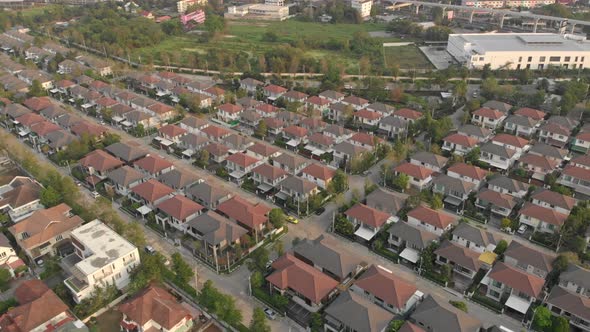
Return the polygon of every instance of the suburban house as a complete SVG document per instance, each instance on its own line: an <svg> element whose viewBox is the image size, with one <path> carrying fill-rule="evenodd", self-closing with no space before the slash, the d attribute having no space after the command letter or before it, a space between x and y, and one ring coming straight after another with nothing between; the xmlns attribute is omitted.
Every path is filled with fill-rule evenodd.
<svg viewBox="0 0 590 332"><path fill-rule="evenodd" d="M9 271L12 277L20 277L20 273L21 274L29 269L28 268L24 261L19 257L14 249L11 244L8 238L4 234L0 234L0 267Z"/></svg>
<svg viewBox="0 0 590 332"><path fill-rule="evenodd" d="M5 331L59 331L76 326L82 326L86 329L85 325L71 314L67 305L41 280L35 279L23 281L14 291L14 298L19 305L9 308L7 312L0 317L0 330Z"/></svg>
<svg viewBox="0 0 590 332"><path fill-rule="evenodd" d="M331 103L336 103L341 101L344 99L345 95L339 92L331 90L327 90L322 92L318 95L320 98L328 100Z"/></svg>
<svg viewBox="0 0 590 332"><path fill-rule="evenodd" d="M240 153L246 150L250 146L254 144L254 141L247 137L241 135L235 134L226 137L222 140L223 144L230 148L230 153L234 154L236 153Z"/></svg>
<svg viewBox="0 0 590 332"><path fill-rule="evenodd" d="M494 251L501 238L496 235L481 228L472 225L468 223L459 223L452 233L451 241L459 245L479 253L490 252L490 253Z"/></svg>
<svg viewBox="0 0 590 332"><path fill-rule="evenodd" d="M371 111L365 108L358 111L353 114L353 120L357 123L362 127L368 128L377 127L380 121L383 116L382 114L377 112Z"/></svg>
<svg viewBox="0 0 590 332"><path fill-rule="evenodd" d="M401 209L405 206L406 197L402 194L395 192L379 187L365 197L365 204L368 206L387 213L395 217Z"/></svg>
<svg viewBox="0 0 590 332"><path fill-rule="evenodd" d="M352 106L354 110L358 111L369 106L369 101L363 98L351 95L351 96L344 97L341 101L343 104Z"/></svg>
<svg viewBox="0 0 590 332"><path fill-rule="evenodd" d="M570 149L575 152L586 154L590 151L590 131L585 131L587 132L582 132L576 135L576 137L572 140Z"/></svg>
<svg viewBox="0 0 590 332"><path fill-rule="evenodd" d="M122 160L127 164L131 164L137 160L142 158L146 156L148 152L138 144L133 142L124 143L118 142L105 147L104 150L105 150L114 156Z"/></svg>
<svg viewBox="0 0 590 332"><path fill-rule="evenodd" d="M519 201L513 196L495 191L488 188L483 188L477 195L475 206L479 208L484 211L489 211L497 215L504 217L509 217L511 214L514 208L518 205Z"/></svg>
<svg viewBox="0 0 590 332"><path fill-rule="evenodd" d="M334 139L328 136L318 132L313 134L306 139L308 144L304 146L305 151L309 154L311 158L316 159L321 159L327 153L333 152L333 147L335 143Z"/></svg>
<svg viewBox="0 0 590 332"><path fill-rule="evenodd" d="M42 188L41 184L31 178L20 176L16 176L7 184L0 186L0 211L8 214L12 222L16 223L32 214L36 210L43 208L43 206L40 201L40 195Z"/></svg>
<svg viewBox="0 0 590 332"><path fill-rule="evenodd" d="M550 159L545 156L531 153L527 153L521 157L518 161L521 168L529 172L531 178L541 181L545 180L546 175L551 174L559 168L559 162L552 159Z"/></svg>
<svg viewBox="0 0 590 332"><path fill-rule="evenodd" d="M458 134L470 137L475 139L481 143L488 141L493 133L493 131L489 129L471 124L466 124L462 126L457 130Z"/></svg>
<svg viewBox="0 0 590 332"><path fill-rule="evenodd" d="M465 207L465 202L468 198L470 193L476 190L476 185L470 182L452 177L445 174L441 174L434 179L432 189L433 193L444 195L443 203L445 208L461 213Z"/></svg>
<svg viewBox="0 0 590 332"><path fill-rule="evenodd" d="M285 153L283 153L278 156L273 158L272 161L273 166L279 167L284 170L293 175L298 174L309 164L308 160L302 157Z"/></svg>
<svg viewBox="0 0 590 332"><path fill-rule="evenodd" d="M217 212L235 222L242 227L248 230L255 240L257 242L261 240L268 223L269 222L268 215L271 209L269 206L258 203L254 204L246 200L239 196L235 196L220 203L217 207Z"/></svg>
<svg viewBox="0 0 590 332"><path fill-rule="evenodd" d="M418 290L414 284L392 273L393 272L384 268L384 267L372 265L358 278L350 288L350 291L367 298L372 302L397 315L402 315L413 309L422 299L423 293Z"/></svg>
<svg viewBox="0 0 590 332"><path fill-rule="evenodd" d="M299 203L308 202L309 198L319 192L318 186L315 183L302 178L291 175L289 175L277 185L280 189L280 191L275 197L279 198L286 201L286 200L290 199L294 202L298 202L298 209L302 210L308 208L307 204L301 206Z"/></svg>
<svg viewBox="0 0 590 332"><path fill-rule="evenodd" d="M192 133L188 133L180 138L180 140L177 146L183 149L185 149L182 153L183 157L192 158L195 154L195 152L203 149L203 147L207 145L209 141L206 137L196 134Z"/></svg>
<svg viewBox="0 0 590 332"><path fill-rule="evenodd" d="M515 135L525 137L530 137L535 134L542 120L536 120L532 118L524 116L518 115L510 115L506 120L504 124L504 130Z"/></svg>
<svg viewBox="0 0 590 332"><path fill-rule="evenodd" d="M473 279L478 271L482 268L484 264L480 259L480 253L471 250L448 240L444 240L434 253L436 256L435 263L440 266L447 264L450 265L454 273L456 273L469 280ZM464 283L466 283L458 278L454 278L455 282L459 282L460 280Z"/></svg>
<svg viewBox="0 0 590 332"><path fill-rule="evenodd" d="M543 188L539 188L532 193L530 198L531 198L532 203L544 207L549 208L563 214L569 215L572 209L573 209L577 202L575 198L552 191L548 189Z"/></svg>
<svg viewBox="0 0 590 332"><path fill-rule="evenodd" d="M513 106L510 104L496 100L487 100L482 106L482 107L494 109L506 114L511 110Z"/></svg>
<svg viewBox="0 0 590 332"><path fill-rule="evenodd" d="M487 185L488 189L504 194L507 194L519 198L524 198L528 191L530 186L525 183L508 177L504 175L496 174L487 180Z"/></svg>
<svg viewBox="0 0 590 332"><path fill-rule="evenodd" d="M194 116L187 116L179 123L180 127L186 130L190 133L197 134L203 129L209 126L209 122L205 119Z"/></svg>
<svg viewBox="0 0 590 332"><path fill-rule="evenodd" d="M502 122L506 119L506 114L496 109L492 109L483 107L472 113L472 124L492 130L498 128Z"/></svg>
<svg viewBox="0 0 590 332"><path fill-rule="evenodd" d="M553 269L552 264L555 257L554 257L514 240L510 242L510 243L504 255L504 263L524 271L529 274L531 274L543 279L547 278L547 276L551 271Z"/></svg>
<svg viewBox="0 0 590 332"><path fill-rule="evenodd" d="M204 208L203 206L182 195L178 194L159 203L156 207L159 212L156 215L156 223L160 224L164 230L167 225L182 232L186 231L186 224L198 216L203 212Z"/></svg>
<svg viewBox="0 0 590 332"><path fill-rule="evenodd" d="M214 125L209 125L209 126L202 128L199 133L214 142L219 142L233 133L227 129Z"/></svg>
<svg viewBox="0 0 590 332"><path fill-rule="evenodd" d="M419 166L423 166L432 170L440 173L447 164L448 158L430 152L422 151L416 153L410 157L410 163Z"/></svg>
<svg viewBox="0 0 590 332"><path fill-rule="evenodd" d="M339 283L310 265L300 260L288 252L273 262L271 265L273 272L265 278L268 281L271 293L276 292L284 295L288 295L293 301L302 306L309 311L316 312L337 293L336 288Z"/></svg>
<svg viewBox="0 0 590 332"><path fill-rule="evenodd" d="M488 173L487 171L483 169L476 166L470 165L463 163L458 163L453 165L447 169L447 175L456 178L473 183L479 188L483 183Z"/></svg>
<svg viewBox="0 0 590 332"><path fill-rule="evenodd" d="M258 80L251 78L245 78L240 81L240 88L246 91L250 94L252 94L256 93L258 88L264 85L264 83Z"/></svg>
<svg viewBox="0 0 590 332"><path fill-rule="evenodd" d="M402 262L408 262L415 265L419 259L421 251L429 246L433 242L438 241L439 237L437 234L427 231L425 227L414 226L406 222L400 221L393 224L388 230L388 243L390 250L391 250L399 254Z"/></svg>
<svg viewBox="0 0 590 332"><path fill-rule="evenodd" d="M424 331L444 331L467 332L478 332L482 331L482 322L470 315L454 307L448 303L447 299L440 299L429 295L419 304L411 315L410 320L419 328L424 329Z"/></svg>
<svg viewBox="0 0 590 332"><path fill-rule="evenodd" d="M590 156L586 155L572 159L569 163L563 170L561 175L558 180L561 184L571 188L578 193L585 195L590 195Z"/></svg>
<svg viewBox="0 0 590 332"><path fill-rule="evenodd" d="M263 94L266 98L268 101L273 102L280 98L280 97L288 91L286 88L279 86L271 84L264 87L263 88Z"/></svg>
<svg viewBox="0 0 590 332"><path fill-rule="evenodd" d="M47 150L47 154L51 154L56 153L63 150L73 142L77 140L76 137L65 130L55 130L44 136L47 142L47 146L50 148Z"/></svg>
<svg viewBox="0 0 590 332"><path fill-rule="evenodd" d="M367 149L359 146L346 141L334 145L333 150L333 164L337 166L342 165L350 165L351 161L355 158L361 158L365 153L369 153L371 152Z"/></svg>
<svg viewBox="0 0 590 332"><path fill-rule="evenodd" d="M334 169L318 164L313 163L308 166L301 171L301 177L306 180L311 181L324 190L327 190L329 185L336 173Z"/></svg>
<svg viewBox="0 0 590 332"><path fill-rule="evenodd" d="M590 304L588 300L589 296L589 289L590 271L574 264L569 264L566 270L559 275L559 284L553 287L547 299L547 308L555 315L564 316L569 318L569 322L572 327L580 329L584 331L590 331Z"/></svg>
<svg viewBox="0 0 590 332"><path fill-rule="evenodd" d="M276 117L279 112L279 108L274 106L274 105L264 103L260 103L254 106L254 111L262 118L272 118Z"/></svg>
<svg viewBox="0 0 590 332"><path fill-rule="evenodd" d="M552 209L527 202L519 212L520 216L519 221L523 224L530 226L536 231L551 233L558 232L565 222L568 216Z"/></svg>
<svg viewBox="0 0 590 332"><path fill-rule="evenodd" d="M322 235L313 240L309 239L304 239L295 246L292 253L296 258L310 265L339 282L344 282L349 279L356 277L359 273L365 269L366 265L356 254L337 248L336 243Z"/></svg>
<svg viewBox="0 0 590 332"><path fill-rule="evenodd" d="M113 189L118 195L126 196L130 193L130 189L141 183L144 179L143 174L133 168L126 165L113 171L109 172L107 176L109 183L104 185Z"/></svg>
<svg viewBox="0 0 590 332"><path fill-rule="evenodd" d="M34 262L39 263L45 256L64 255L71 252L70 238L70 234L72 230L82 225L83 221L80 217L71 213L71 208L67 205L63 203L56 206L46 209L36 211L30 216L9 228L10 233L13 235L17 243L29 258Z"/></svg>
<svg viewBox="0 0 590 332"><path fill-rule="evenodd" d="M84 158L80 159L79 163L83 170L87 175L86 181L91 184L95 185L102 180L106 179L109 172L123 165L123 162L117 158L114 157L102 150L94 150L85 156Z"/></svg>
<svg viewBox="0 0 590 332"><path fill-rule="evenodd" d="M424 166L421 166L410 163L402 163L394 168L395 175L403 174L407 175L409 179L409 185L416 187L419 191L429 187L431 185L434 171Z"/></svg>
<svg viewBox="0 0 590 332"><path fill-rule="evenodd" d="M294 125L291 125L284 128L282 133L283 137L286 142L287 147L296 150L299 145L307 142L308 130L302 127Z"/></svg>
<svg viewBox="0 0 590 332"><path fill-rule="evenodd" d="M100 221L96 219L75 229L71 233L72 243L74 247L74 253L64 258L60 264L72 275L63 281L66 286L72 294L75 302L79 303L92 295L97 287L105 287L107 283L113 285L119 289L124 289L129 283L132 269L141 263L138 249L124 238Z"/></svg>
<svg viewBox="0 0 590 332"><path fill-rule="evenodd" d="M507 309L523 315L528 311L530 306L538 299L542 299L545 280L535 275L527 273L517 268L503 262L497 262L480 283L486 286L486 296L498 302L507 297L504 305Z"/></svg>
<svg viewBox="0 0 590 332"><path fill-rule="evenodd" d="M349 221L355 226L355 236L356 236L364 241L370 241L381 229L385 225L395 221L393 217L387 213L378 210L361 203L357 203L357 204L345 211L344 214Z"/></svg>
<svg viewBox="0 0 590 332"><path fill-rule="evenodd" d="M261 161L246 154L241 152L230 155L226 159L226 163L225 167L228 172L231 179L237 183L241 184L246 176L250 174L253 169L262 163Z"/></svg>
<svg viewBox="0 0 590 332"><path fill-rule="evenodd" d="M536 142L530 149L528 153L544 157L551 160L556 161L559 165L566 160L569 160L568 156L569 154L568 150L563 149L544 143L540 142Z"/></svg>
<svg viewBox="0 0 590 332"><path fill-rule="evenodd" d="M378 132L383 133L388 137L393 138L397 138L403 136L407 132L408 124L409 122L401 119L401 118L390 115L384 117L379 121L378 126Z"/></svg>
<svg viewBox="0 0 590 332"><path fill-rule="evenodd" d="M349 331L356 331L377 332L386 331L394 315L381 307L371 302L366 298L357 293L348 290L339 294L337 298L325 308L325 314L324 331L330 332Z"/></svg>
<svg viewBox="0 0 590 332"><path fill-rule="evenodd" d="M259 143L261 142L256 142L247 148L245 152L246 154L264 162L270 159L276 158L278 156L282 153L280 149L276 147L269 144Z"/></svg>
<svg viewBox="0 0 590 332"><path fill-rule="evenodd" d="M187 134L187 131L179 126L172 124L168 124L158 128L158 133L159 137L165 140L178 144L183 136ZM163 142L159 143L163 144Z"/></svg>
<svg viewBox="0 0 590 332"><path fill-rule="evenodd" d="M264 163L252 169L251 176L252 180L256 183L259 193L269 193L274 189L278 187L279 183L287 177L288 173L282 169L265 163Z"/></svg>
<svg viewBox="0 0 590 332"><path fill-rule="evenodd" d="M331 102L326 99L322 98L318 96L310 96L305 102L306 107L311 108L320 112L323 114L328 111Z"/></svg>
<svg viewBox="0 0 590 332"><path fill-rule="evenodd" d="M502 171L506 171L513 165L520 155L516 151L505 146L499 145L491 141L483 144L480 148L480 154L479 161L486 163L492 167L496 168Z"/></svg>
<svg viewBox="0 0 590 332"><path fill-rule="evenodd" d="M196 183L204 181L198 177L193 173L184 170L178 169L174 169L161 175L157 178L160 182L174 189L179 193L183 193L191 186Z"/></svg>
<svg viewBox="0 0 590 332"><path fill-rule="evenodd" d="M155 178L161 176L161 175L174 169L174 164L163 158L157 155L148 155L136 161L133 164L134 167L141 172L147 177L151 178Z"/></svg>
<svg viewBox="0 0 590 332"><path fill-rule="evenodd" d="M422 228L430 232L440 236L445 232L451 229L451 227L457 223L457 220L452 215L436 210L431 209L423 206L418 206L418 207L408 212L407 217L407 223L413 226Z"/></svg>
<svg viewBox="0 0 590 332"><path fill-rule="evenodd" d="M375 102L366 107L367 110L380 113L383 117L391 115L395 110L394 107L383 103L377 102Z"/></svg>
<svg viewBox="0 0 590 332"><path fill-rule="evenodd" d="M568 118L561 116L551 116L545 124L540 127L539 137L539 141L554 146L562 148L570 141L570 137L572 130L578 125L577 121L568 119Z"/></svg>
<svg viewBox="0 0 590 332"><path fill-rule="evenodd" d="M154 285L151 285L117 307L118 311L122 313L123 317L120 323L121 327L121 331L135 331L133 330L147 331L151 329L156 330L172 332L180 332L190 330L193 325L193 317L187 307L180 303L175 296L162 287Z"/></svg>
<svg viewBox="0 0 590 332"><path fill-rule="evenodd" d="M393 116L409 123L413 123L420 119L423 115L422 113L415 110L410 109L406 108L402 108L393 112Z"/></svg>
<svg viewBox="0 0 590 332"><path fill-rule="evenodd" d="M267 130L268 134L272 137L277 137L282 134L282 131L285 125L286 125L284 121L276 118L270 117L266 117L261 120L263 121L267 127Z"/></svg>
<svg viewBox="0 0 590 332"><path fill-rule="evenodd" d="M223 144L214 142L206 145L201 150L208 151L210 160L218 164L220 164L224 162L230 154L229 153L229 148Z"/></svg>
<svg viewBox="0 0 590 332"><path fill-rule="evenodd" d="M325 135L333 139L336 144L341 143L345 141L353 135L355 133L350 130L341 126L335 124L331 124L326 127L322 132Z"/></svg>
<svg viewBox="0 0 590 332"><path fill-rule="evenodd" d="M337 122L347 120L353 116L354 108L353 106L346 104L342 102L337 102L339 103L334 103L329 106L327 117L331 120Z"/></svg>
<svg viewBox="0 0 590 332"><path fill-rule="evenodd" d="M478 145L478 140L472 137L458 133L453 133L443 138L443 144L442 149L458 155L465 155Z"/></svg>
<svg viewBox="0 0 590 332"><path fill-rule="evenodd" d="M298 103L302 105L304 104L306 100L309 96L307 94L294 90L290 90L282 95L282 99L283 97L287 102L294 103Z"/></svg>
<svg viewBox="0 0 590 332"><path fill-rule="evenodd" d="M133 201L145 205L137 209L143 216L154 210L159 203L171 197L175 190L167 186L154 179L150 179L131 188L129 196Z"/></svg>
<svg viewBox="0 0 590 332"><path fill-rule="evenodd" d="M221 105L217 107L217 117L221 120L228 123L232 122L237 121L240 119L240 114L244 111L242 107L238 105L226 103Z"/></svg>
<svg viewBox="0 0 590 332"><path fill-rule="evenodd" d="M218 186L211 186L205 182L201 182L195 185L194 185L187 189L187 196L202 205L211 210L215 210L218 205L232 197L231 193Z"/></svg>

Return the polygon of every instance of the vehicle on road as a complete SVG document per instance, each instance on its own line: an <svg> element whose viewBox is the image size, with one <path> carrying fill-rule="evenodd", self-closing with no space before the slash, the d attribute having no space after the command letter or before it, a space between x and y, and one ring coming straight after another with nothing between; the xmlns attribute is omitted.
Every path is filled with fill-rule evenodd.
<svg viewBox="0 0 590 332"><path fill-rule="evenodd" d="M149 255L153 255L156 254L156 250L150 245L149 245L144 248L146 253L151 254Z"/></svg>
<svg viewBox="0 0 590 332"><path fill-rule="evenodd" d="M277 316L277 313L273 310L269 308L265 308L264 311L265 315L271 320L275 320Z"/></svg>
<svg viewBox="0 0 590 332"><path fill-rule="evenodd" d="M91 194L94 199L96 199L101 196L100 195L97 191L92 191Z"/></svg>
<svg viewBox="0 0 590 332"><path fill-rule="evenodd" d="M287 216L287 221L293 224L298 224L299 222L300 221L296 218L292 216Z"/></svg>

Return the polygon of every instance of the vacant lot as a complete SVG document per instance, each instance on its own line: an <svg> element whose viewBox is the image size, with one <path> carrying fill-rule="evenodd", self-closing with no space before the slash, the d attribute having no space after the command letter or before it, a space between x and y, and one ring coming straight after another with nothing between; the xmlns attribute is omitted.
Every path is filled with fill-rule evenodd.
<svg viewBox="0 0 590 332"><path fill-rule="evenodd" d="M386 47L384 48L385 56L385 60L386 66L392 66L396 65L400 68L411 69L432 69L434 68L430 62L418 48L417 46L413 45L406 45L408 46Z"/></svg>

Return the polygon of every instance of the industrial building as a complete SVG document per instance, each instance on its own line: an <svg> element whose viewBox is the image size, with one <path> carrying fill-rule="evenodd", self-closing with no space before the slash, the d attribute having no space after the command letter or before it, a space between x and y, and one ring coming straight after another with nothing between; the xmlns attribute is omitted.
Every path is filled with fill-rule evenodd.
<svg viewBox="0 0 590 332"><path fill-rule="evenodd" d="M470 68L482 68L488 63L492 69L525 69L538 70L547 68L552 65L570 69L588 68L590 64L590 43L579 36L542 33L488 33L486 34L453 34L449 35L447 50L457 61Z"/></svg>

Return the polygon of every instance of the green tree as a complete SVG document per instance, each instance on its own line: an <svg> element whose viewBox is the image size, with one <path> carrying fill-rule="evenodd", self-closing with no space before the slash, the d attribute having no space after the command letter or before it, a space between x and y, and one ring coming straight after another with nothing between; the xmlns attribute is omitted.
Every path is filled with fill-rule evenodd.
<svg viewBox="0 0 590 332"><path fill-rule="evenodd" d="M435 194L433 197L430 205L432 209L437 210L442 208L443 206L443 204L442 195L439 194Z"/></svg>
<svg viewBox="0 0 590 332"><path fill-rule="evenodd" d="M534 319L532 323L532 327L536 330L539 331L547 331L552 325L551 312L546 307L542 306L538 306L535 310L534 317Z"/></svg>
<svg viewBox="0 0 590 332"><path fill-rule="evenodd" d="M29 89L28 95L31 97L39 97L44 96L47 94L45 90L42 86L40 82L40 81L35 79L35 80L32 81L32 84L30 88Z"/></svg>
<svg viewBox="0 0 590 332"><path fill-rule="evenodd" d="M264 138L267 136L268 132L268 128L266 124L266 122L261 120L258 124L258 125L255 131L255 134L257 137Z"/></svg>
<svg viewBox="0 0 590 332"><path fill-rule="evenodd" d="M209 164L210 155L208 151L206 150L199 150L197 153L196 163L198 167L206 168Z"/></svg>
<svg viewBox="0 0 590 332"><path fill-rule="evenodd" d="M266 316L264 312L261 308L258 307L253 310L253 314L252 319L249 326L249 330L253 332L270 332L271 330L270 326L268 325Z"/></svg>
<svg viewBox="0 0 590 332"><path fill-rule="evenodd" d="M459 301L454 301L450 300L449 303L460 310L466 312L466 313L468 312L468 308L465 302Z"/></svg>
<svg viewBox="0 0 590 332"><path fill-rule="evenodd" d="M283 226L285 224L286 218L286 217L282 209L278 208L274 208L270 211L269 216L269 220L275 228L279 228Z"/></svg>
<svg viewBox="0 0 590 332"><path fill-rule="evenodd" d="M405 320L397 319L390 321L387 331L388 332L398 332L403 325L405 324Z"/></svg>
<svg viewBox="0 0 590 332"><path fill-rule="evenodd" d="M285 250L284 248L284 244L281 240L277 240L273 245L273 248L279 257L283 255Z"/></svg>
<svg viewBox="0 0 590 332"><path fill-rule="evenodd" d="M249 269L252 271L258 270L259 271L265 271L266 269L266 264L268 263L269 259L269 252L265 247L261 247L252 252L251 256L251 261L249 265Z"/></svg>
<svg viewBox="0 0 590 332"><path fill-rule="evenodd" d="M9 270L7 269L2 269L4 268L0 269L0 288L1 290L5 290L8 287L9 283L12 278L12 276Z"/></svg>
<svg viewBox="0 0 590 332"><path fill-rule="evenodd" d="M317 312L313 313L312 313L311 319L310 326L312 332L323 332L324 330L324 322L323 318L321 314Z"/></svg>
<svg viewBox="0 0 590 332"><path fill-rule="evenodd" d="M477 162L479 160L481 151L479 147L475 147L466 154L465 155L464 159L466 163L473 164Z"/></svg>
<svg viewBox="0 0 590 332"><path fill-rule="evenodd" d="M569 322L565 317L561 316L553 316L552 319L552 323L551 332L568 332L570 331L570 327Z"/></svg>
<svg viewBox="0 0 590 332"><path fill-rule="evenodd" d="M254 288L261 288L263 284L264 280L264 277L260 271L257 271L253 272L250 278L251 287Z"/></svg>
<svg viewBox="0 0 590 332"><path fill-rule="evenodd" d="M215 304L215 312L219 318L231 325L234 326L241 322L242 318L242 313L237 307L234 298L226 294L222 294Z"/></svg>
<svg viewBox="0 0 590 332"><path fill-rule="evenodd" d="M171 255L172 261L172 269L175 274L175 277L178 282L182 284L187 284L194 275L194 272L192 268L182 257L179 252L175 252L175 253Z"/></svg>
<svg viewBox="0 0 590 332"><path fill-rule="evenodd" d="M40 200L41 204L47 208L55 206L63 202L63 198L62 196L57 190L52 187L46 187L41 190L40 196Z"/></svg>
<svg viewBox="0 0 590 332"><path fill-rule="evenodd" d="M406 174L400 173L393 178L392 183L394 187L402 191L403 192L404 191L408 188L409 184L409 178Z"/></svg>
<svg viewBox="0 0 590 332"><path fill-rule="evenodd" d="M500 240L497 244L495 250L494 248L494 253L496 253L498 255L503 255L506 250L508 245L506 240Z"/></svg>
<svg viewBox="0 0 590 332"><path fill-rule="evenodd" d="M338 193L346 191L348 187L348 177L342 170L338 169L332 179L328 186L330 192L334 193Z"/></svg>

